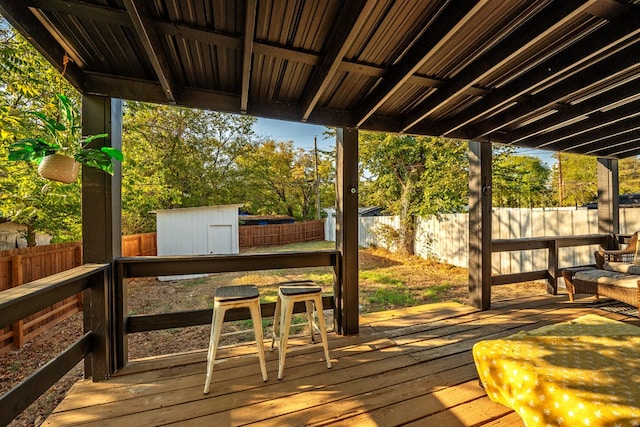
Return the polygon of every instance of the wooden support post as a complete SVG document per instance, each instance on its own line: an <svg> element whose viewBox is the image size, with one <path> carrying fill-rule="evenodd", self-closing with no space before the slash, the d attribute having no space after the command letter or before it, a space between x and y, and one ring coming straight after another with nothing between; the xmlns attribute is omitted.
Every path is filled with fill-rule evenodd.
<svg viewBox="0 0 640 427"><path fill-rule="evenodd" d="M549 240L548 261L548 270L547 289L547 293L557 295L558 283L559 261L559 240Z"/></svg>
<svg viewBox="0 0 640 427"><path fill-rule="evenodd" d="M472 305L483 310L489 309L491 300L491 260L492 220L491 216L492 198L491 144L473 141L469 141L469 297Z"/></svg>
<svg viewBox="0 0 640 427"><path fill-rule="evenodd" d="M109 272L104 270L96 276L89 292L90 307L88 316L93 336L92 345L92 354L90 358L91 369L91 376L94 381L98 381L108 379L113 371L111 365L111 357L110 352L112 347L110 340L111 333L109 322Z"/></svg>
<svg viewBox="0 0 640 427"><path fill-rule="evenodd" d="M601 234L611 234L607 249L615 249L617 244L613 235L620 233L619 224L619 189L618 166L618 160L605 158L598 158L597 160L598 214L598 232Z"/></svg>
<svg viewBox="0 0 640 427"><path fill-rule="evenodd" d="M76 246L74 249L74 267L82 266L82 246ZM84 309L84 292L80 292L76 295L77 303L77 308L81 313Z"/></svg>
<svg viewBox="0 0 640 427"><path fill-rule="evenodd" d="M82 167L82 206L83 262L111 263L121 255L121 164L115 161L113 176L94 168ZM109 138L93 140L92 147L97 148L104 145L118 148L122 147L122 100L83 94L82 101L82 126L84 135L107 133ZM93 353L91 358L85 359L85 372L91 370L93 366L102 365L103 361L87 360L97 357L107 357L108 372L113 373L116 369L116 351L119 341L124 340L124 331L118 330L116 316L123 316L124 307L115 307L116 293L121 292L126 294L126 290L116 289L107 285L107 304L108 310L104 313L106 349L97 353ZM85 317L85 329L93 328L94 323ZM88 297L93 305L94 296L87 296L84 302L86 306ZM102 379L99 372L95 380ZM113 283L110 276L107 283ZM103 315L102 309L98 311Z"/></svg>
<svg viewBox="0 0 640 427"><path fill-rule="evenodd" d="M22 259L21 255L11 256L11 271L12 275L11 280L11 287L18 287L24 283ZM25 342L24 331L24 320L22 319L12 324L12 345L15 349L19 349L23 348Z"/></svg>
<svg viewBox="0 0 640 427"><path fill-rule="evenodd" d="M359 333L359 297L358 274L358 174L358 130L351 128L337 128L336 133L336 229L336 248L341 254L341 264L337 271L338 276L336 298L337 325L339 333L350 335Z"/></svg>

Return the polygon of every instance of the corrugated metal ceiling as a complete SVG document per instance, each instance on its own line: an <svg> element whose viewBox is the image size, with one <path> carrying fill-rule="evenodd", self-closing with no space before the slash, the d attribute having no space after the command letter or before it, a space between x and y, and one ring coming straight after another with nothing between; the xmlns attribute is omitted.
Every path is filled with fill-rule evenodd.
<svg viewBox="0 0 640 427"><path fill-rule="evenodd" d="M335 126L452 137L614 157L625 157L640 154L636 134L640 87L637 77L640 54L640 10L636 1L612 0L451 0L445 1L389 0L0 0L0 13L32 41L48 59L60 69L65 52L76 61L65 75L81 92Z"/></svg>

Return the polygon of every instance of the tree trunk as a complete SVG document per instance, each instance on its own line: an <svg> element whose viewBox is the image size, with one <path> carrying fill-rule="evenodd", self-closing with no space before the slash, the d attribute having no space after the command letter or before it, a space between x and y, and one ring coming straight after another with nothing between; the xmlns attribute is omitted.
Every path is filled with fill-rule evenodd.
<svg viewBox="0 0 640 427"><path fill-rule="evenodd" d="M410 211L413 190L414 188L413 181L409 179L404 186L401 200L400 227L399 233L400 237L399 246L398 250L403 254L412 255L414 254L414 243L415 229L413 216Z"/></svg>
<svg viewBox="0 0 640 427"><path fill-rule="evenodd" d="M27 229L25 233L25 237L27 242L27 246L30 247L35 247L36 245L36 234L34 229L32 225L27 225Z"/></svg>

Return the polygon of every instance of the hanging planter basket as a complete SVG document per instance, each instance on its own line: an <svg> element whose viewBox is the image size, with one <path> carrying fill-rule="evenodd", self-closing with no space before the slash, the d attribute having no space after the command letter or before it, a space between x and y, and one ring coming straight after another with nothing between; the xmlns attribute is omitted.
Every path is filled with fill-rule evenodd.
<svg viewBox="0 0 640 427"><path fill-rule="evenodd" d="M71 183L77 180L80 168L80 164L73 158L57 154L53 154L43 158L38 168L38 172L41 177L61 182L67 184Z"/></svg>

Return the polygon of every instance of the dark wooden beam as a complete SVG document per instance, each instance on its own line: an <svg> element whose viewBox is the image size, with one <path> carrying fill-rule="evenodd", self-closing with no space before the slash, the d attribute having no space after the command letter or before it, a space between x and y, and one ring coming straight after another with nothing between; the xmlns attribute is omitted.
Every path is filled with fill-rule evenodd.
<svg viewBox="0 0 640 427"><path fill-rule="evenodd" d="M302 103L303 107L301 121L306 122L320 98L329 85L338 70L343 58L362 28L377 2L373 0L353 0L344 3L335 25L335 29L332 33L327 43L325 56L321 63L314 71L305 90L305 95Z"/></svg>
<svg viewBox="0 0 640 427"><path fill-rule="evenodd" d="M9 0L0 2L0 14L32 44L44 57L49 62L60 72L64 71L63 58L68 53L73 56L73 50L68 46L60 46L59 42L55 39L29 9L25 3L21 0ZM78 63L72 62L67 64L64 77L78 90L82 92L84 84L84 75Z"/></svg>
<svg viewBox="0 0 640 427"><path fill-rule="evenodd" d="M608 157L621 158L628 157L636 153L640 152L640 126L635 126L635 127L624 133L610 137L605 140L598 141L598 143L593 144L594 148L587 152L588 155L592 155L600 157ZM588 146L584 148L588 149Z"/></svg>
<svg viewBox="0 0 640 427"><path fill-rule="evenodd" d="M496 286L516 283L520 283L538 280L543 280L548 278L548 270L543 270L531 271L520 273L515 273L499 275L491 277L491 285Z"/></svg>
<svg viewBox="0 0 640 427"><path fill-rule="evenodd" d="M212 316L213 308L198 310L179 312L143 315L132 315L127 317L125 333L135 333L166 329L204 325L210 324ZM251 319L249 310L245 308L231 309L225 312L224 322ZM260 304L261 316L263 318L273 317L275 312L275 302ZM334 300L332 296L322 296L323 310L331 310L335 309ZM306 308L304 302L294 303L294 308L293 313L306 313Z"/></svg>
<svg viewBox="0 0 640 427"><path fill-rule="evenodd" d="M533 112L545 110L575 93L583 93L592 88L594 93L610 78L619 74L636 74L637 62L628 56L640 54L640 43L624 50L573 75L572 78L559 81L554 85L507 110L501 113L497 114L475 126L474 127L474 137L484 136L506 127L511 123L529 115ZM612 101L610 105L628 97L633 94L618 91L619 98ZM517 140L511 140L508 142L517 142ZM545 138L541 134L539 138Z"/></svg>
<svg viewBox="0 0 640 427"><path fill-rule="evenodd" d="M571 104L564 103L555 105L554 108L557 112L535 121L528 125L509 131L509 140L514 142L531 137L562 124L593 113L599 110L612 105L621 101L629 100L630 101L640 93L640 75L638 77L621 85L616 86L609 90L582 102Z"/></svg>
<svg viewBox="0 0 640 427"><path fill-rule="evenodd" d="M40 9L44 11L60 13L69 15L84 19L111 24L127 26L131 26L131 21L129 15L126 10L116 8L88 2L76 0L25 0L24 2L30 7Z"/></svg>
<svg viewBox="0 0 640 427"><path fill-rule="evenodd" d="M612 158L621 159L640 155L640 145L638 141L634 141L634 142L624 146L620 146L618 151L611 155Z"/></svg>
<svg viewBox="0 0 640 427"><path fill-rule="evenodd" d="M171 104L176 104L177 96L177 91L173 76L164 52L160 39L151 19L149 19L140 0L124 0L124 3L140 41L144 48L150 62L162 87L167 100Z"/></svg>
<svg viewBox="0 0 640 427"><path fill-rule="evenodd" d="M253 53L254 38L255 30L256 18L257 0L247 0L246 4L245 25L243 60L242 79L240 102L240 110L242 114L246 114L249 94L251 73Z"/></svg>
<svg viewBox="0 0 640 427"><path fill-rule="evenodd" d="M95 168L82 167L82 226L83 262L91 262L110 263L121 256L121 186L122 168L120 162L114 162L114 174L110 175ZM103 377L116 369L115 337L117 337L113 286L103 286L101 292L96 285L96 292L84 297L85 305L90 306L93 312L83 318L85 330L99 330L96 336L101 340L96 342L97 353L92 359L85 361L85 369L96 377ZM99 148L105 146L122 149L122 100L98 96L82 95L82 127L83 135L108 134L108 138L95 140L90 143L90 148Z"/></svg>
<svg viewBox="0 0 640 427"><path fill-rule="evenodd" d="M511 34L471 64L468 63L462 71L444 87L440 88L421 105L408 115L403 131L408 132L414 126L451 100L462 94L474 84L489 75L509 61L514 58L520 56L532 46L537 44L548 35L585 12L585 10L598 0L566 0L559 4L555 3L537 14L514 30Z"/></svg>
<svg viewBox="0 0 640 427"><path fill-rule="evenodd" d="M170 22L159 20L154 20L153 23L159 33L189 40L199 41L203 43L238 50L243 48L244 42L241 36L234 34L229 34L202 28L187 24Z"/></svg>
<svg viewBox="0 0 640 427"><path fill-rule="evenodd" d="M84 262L111 262L121 256L121 162L114 162L114 172L113 176L97 169L84 166L82 168L82 218L83 258ZM122 100L104 97L84 95L82 99L82 129L84 135L92 135L104 133L108 134L108 139L98 139L91 142L91 148L98 148L105 146L122 149Z"/></svg>
<svg viewBox="0 0 640 427"><path fill-rule="evenodd" d="M491 160L492 152L491 144L474 141L469 141L469 148L469 278L469 297L472 305L483 310L489 309L491 302L491 282L492 224L491 213L492 183Z"/></svg>
<svg viewBox="0 0 640 427"><path fill-rule="evenodd" d="M636 14L627 14L619 19L590 34L527 71L514 81L494 90L480 101L450 119L440 120L438 124L441 134L447 135L464 126L503 108L521 96L534 91L537 87L541 87L559 78L565 78L591 65L594 61L604 59L632 43L640 34L638 27L638 19ZM422 124L411 130L419 133Z"/></svg>
<svg viewBox="0 0 640 427"><path fill-rule="evenodd" d="M618 161L610 159L598 158L597 163L598 207L598 232L604 234L608 234L612 236L619 233L619 191L618 168ZM614 249L614 242L610 240L608 248Z"/></svg>
<svg viewBox="0 0 640 427"><path fill-rule="evenodd" d="M356 126L361 128L367 120L413 76L429 58L431 53L445 44L473 17L475 13L486 1L458 0L460 1L445 3L438 19L431 26L427 26L400 61L388 72L384 79L363 102L361 107L356 114L357 119Z"/></svg>
<svg viewBox="0 0 640 427"><path fill-rule="evenodd" d="M610 129L611 134L600 138L591 140L586 144L579 148L587 150L586 154L590 155L594 155L598 157L615 157L618 152L629 150L631 144L637 146L640 139L640 124L638 118L636 117L623 121L625 122L623 127L628 130L623 130L617 125L622 125L622 122L615 125L616 132Z"/></svg>
<svg viewBox="0 0 640 427"><path fill-rule="evenodd" d="M636 100L617 108L603 112L596 112L576 123L565 126L555 130L537 135L517 142L519 144L535 148L552 149L558 151L573 149L599 139L605 138L613 134L623 132L632 128L638 125L638 119L636 118L640 113L640 100Z"/></svg>
<svg viewBox="0 0 640 427"><path fill-rule="evenodd" d="M337 280L343 284L340 294L336 296L336 307L341 313L339 329L343 334L350 335L359 333L359 296L358 273L358 181L358 130L351 128L337 128L336 133L336 248L340 252L342 260L339 271L341 277Z"/></svg>
<svg viewBox="0 0 640 427"><path fill-rule="evenodd" d="M122 268L121 272L124 278L187 274L213 273L247 271L254 271L276 269L327 266L336 266L338 255L337 251L328 250L300 253L276 253L227 255L184 256L140 257L121 257L115 263Z"/></svg>

